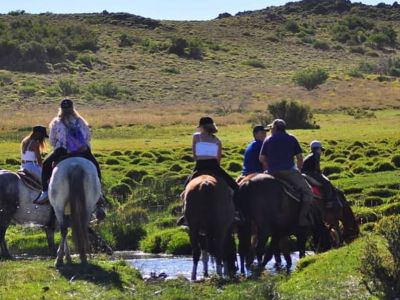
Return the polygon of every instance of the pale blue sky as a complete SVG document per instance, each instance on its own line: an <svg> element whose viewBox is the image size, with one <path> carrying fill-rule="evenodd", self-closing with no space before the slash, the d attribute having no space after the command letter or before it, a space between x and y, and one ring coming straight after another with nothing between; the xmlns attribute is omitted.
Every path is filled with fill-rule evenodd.
<svg viewBox="0 0 400 300"><path fill-rule="evenodd" d="M24 10L31 13L51 12L58 13L100 12L104 10L111 12L127 12L156 19L183 20L201 20L214 19L219 13L228 12L235 15L238 11L261 9L270 6L275 6L285 4L287 0L223 0L122 0L42 0L38 1L32 0L0 0L0 13L7 13L14 10ZM372 0L363 0L359 1L352 1L375 5L381 2L392 4L394 0L389 1L381 0L376 1Z"/></svg>

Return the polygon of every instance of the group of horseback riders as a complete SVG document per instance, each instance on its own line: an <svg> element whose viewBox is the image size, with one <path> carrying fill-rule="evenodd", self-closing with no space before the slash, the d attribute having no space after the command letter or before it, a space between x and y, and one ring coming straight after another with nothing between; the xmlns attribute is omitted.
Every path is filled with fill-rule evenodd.
<svg viewBox="0 0 400 300"><path fill-rule="evenodd" d="M309 226L309 221L307 215L314 199L314 195L310 187L302 173L314 178L322 187L323 197L328 205L333 205L332 203L336 201L334 194L334 189L328 178L323 175L320 168L320 160L321 154L324 149L319 141L312 141L310 145L311 153L303 160L302 149L296 137L287 133L285 120L277 119L266 127L258 125L253 128L253 133L254 139L247 147L244 154L244 158L242 176L236 181L221 168L220 164L222 153L222 146L220 141L215 134L218 130L213 120L209 117L202 117L199 123L199 131L194 134L192 147L195 164L194 172L188 179L186 183L199 174L206 172L211 172L212 174L222 178L232 189L234 193L233 198L236 207L238 207L236 192L239 187L238 182L244 177L251 174L263 173L267 173L276 178L285 181L302 194L302 206L299 216L299 226ZM186 224L181 217L178 221L178 225ZM267 131L271 131L271 135L267 137ZM239 211L237 214L239 221L241 215Z"/></svg>
<svg viewBox="0 0 400 300"><path fill-rule="evenodd" d="M306 174L319 182L322 187L324 199L332 205L335 200L335 192L329 180L322 173L320 167L320 156L324 149L319 141L312 141L310 145L311 153L303 160L302 149L296 137L287 133L285 120L277 119L266 127L258 125L253 128L254 139L247 147L244 154L242 176L258 173L267 173L276 178L289 183L302 194L302 206L299 216L299 226L308 226L307 214L314 197L313 192L302 174ZM24 138L21 144L21 150L22 168L41 179L42 191L39 197L35 199L35 203L42 204L48 202L48 185L54 165L64 158L72 156L81 156L91 161L96 167L99 179L101 179L101 173L99 165L91 151L90 142L91 137L87 121L78 113L70 99L63 99L60 104L58 115L50 123L50 134L48 135L44 126L34 126L30 135ZM198 130L193 136L192 149L195 162L194 173L188 177L185 185L198 174L209 172L223 179L233 191L233 197L236 207L238 207L236 193L239 187L238 183L221 167L222 145L216 134L219 130L211 117L202 117L199 122ZM54 150L42 161L41 155L44 149L44 141L47 137ZM184 221L182 217L177 223L181 225ZM271 131L271 135L267 137L267 131Z"/></svg>

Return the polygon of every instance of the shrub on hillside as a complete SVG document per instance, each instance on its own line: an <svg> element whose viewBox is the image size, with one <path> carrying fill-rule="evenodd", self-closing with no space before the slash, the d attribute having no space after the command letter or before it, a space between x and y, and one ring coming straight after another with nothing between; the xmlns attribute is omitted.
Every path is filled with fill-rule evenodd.
<svg viewBox="0 0 400 300"><path fill-rule="evenodd" d="M265 64L261 61L257 59L249 59L243 62L244 66L245 65L251 66L257 68L265 68Z"/></svg>
<svg viewBox="0 0 400 300"><path fill-rule="evenodd" d="M174 37L174 38L171 39L171 45L168 50L169 53L171 53L175 54L179 56L184 56L185 54L185 50L188 46L188 41L187 43L186 39Z"/></svg>
<svg viewBox="0 0 400 300"><path fill-rule="evenodd" d="M290 20L285 23L285 29L290 32L294 33L298 33L300 31L300 27L297 23L297 22L293 20Z"/></svg>
<svg viewBox="0 0 400 300"><path fill-rule="evenodd" d="M330 49L329 43L325 41L318 40L314 40L313 45L314 48L316 49L323 50L325 51Z"/></svg>
<svg viewBox="0 0 400 300"><path fill-rule="evenodd" d="M23 17L11 19L8 23L2 23L0 33L0 67L11 70L34 72L49 72L49 64L54 64L64 62L68 59L70 53L75 51L79 52L87 50L96 51L98 47L97 45L98 35L88 29L85 25L79 24L72 25L61 22L51 22L44 17Z"/></svg>
<svg viewBox="0 0 400 300"><path fill-rule="evenodd" d="M66 96L67 96L80 93L79 92L79 86L71 79L60 79L58 83L58 87L61 94L61 95Z"/></svg>
<svg viewBox="0 0 400 300"><path fill-rule="evenodd" d="M203 45L200 39L198 39L194 38L196 39L191 39L188 44L188 57L192 59L200 60L203 58L204 52Z"/></svg>
<svg viewBox="0 0 400 300"><path fill-rule="evenodd" d="M116 84L110 81L107 81L103 82L93 82L88 86L88 90L91 94L95 94L111 98L117 98L120 89L119 88Z"/></svg>
<svg viewBox="0 0 400 300"><path fill-rule="evenodd" d="M133 45L134 43L134 39L130 36L125 33L122 33L119 37L119 41L118 46L121 47L129 47Z"/></svg>
<svg viewBox="0 0 400 300"><path fill-rule="evenodd" d="M0 71L0 86L4 86L10 84L12 81L12 74L10 72L6 71Z"/></svg>
<svg viewBox="0 0 400 300"><path fill-rule="evenodd" d="M285 120L287 125L287 129L303 129L320 128L313 120L313 116L310 107L298 101L292 101L282 100L282 101L274 103L268 105L268 110L273 119L277 119L277 118Z"/></svg>
<svg viewBox="0 0 400 300"><path fill-rule="evenodd" d="M381 243L379 248L376 240L368 239L361 261L361 266L360 271L362 275L363 283L371 294L380 298L389 299L396 299L400 293L400 216L390 216L392 217L383 218L376 227L377 233L381 235L386 242L387 243ZM386 248L383 254L381 250L382 247Z"/></svg>
<svg viewBox="0 0 400 300"><path fill-rule="evenodd" d="M323 84L329 77L328 72L321 68L306 68L308 69L301 70L296 73L293 77L293 81L299 85L306 88L307 90L311 90L316 88L318 85Z"/></svg>

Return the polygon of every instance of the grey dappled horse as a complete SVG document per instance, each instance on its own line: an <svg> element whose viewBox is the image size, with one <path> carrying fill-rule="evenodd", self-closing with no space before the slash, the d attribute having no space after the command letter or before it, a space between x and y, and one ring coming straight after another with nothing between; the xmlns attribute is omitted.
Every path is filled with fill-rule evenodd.
<svg viewBox="0 0 400 300"><path fill-rule="evenodd" d="M68 226L72 228L72 234L75 246L79 254L82 265L87 263L86 253L89 247L88 228L91 215L95 208L101 192L100 183L95 165L87 159L79 157L72 157L62 161L54 168L49 185L49 200L54 209L56 217L60 225L61 235L61 241L57 253L57 257L55 265L58 267L62 265L65 254L68 263L72 262L67 241Z"/></svg>
<svg viewBox="0 0 400 300"><path fill-rule="evenodd" d="M33 204L33 200L37 198L39 192L26 186L18 175L13 172L5 170L0 170L0 257L9 258L11 257L5 239L5 233L10 224L33 224L41 226L45 229L47 237L50 254L55 255L56 251L54 240L55 223L52 214L52 208L48 205L39 205Z"/></svg>
<svg viewBox="0 0 400 300"><path fill-rule="evenodd" d="M232 236L232 227L234 219L234 206L232 198L233 192L225 182L219 178L208 175L202 175L191 180L185 188L184 197L185 206L184 215L189 227L189 233L193 256L193 266L191 279L196 281L197 275L197 267L201 251L203 260L204 276L208 277L208 253L215 257L217 274L222 277L222 267L225 275L233 275L236 270L235 264L236 260L236 250L235 243Z"/></svg>

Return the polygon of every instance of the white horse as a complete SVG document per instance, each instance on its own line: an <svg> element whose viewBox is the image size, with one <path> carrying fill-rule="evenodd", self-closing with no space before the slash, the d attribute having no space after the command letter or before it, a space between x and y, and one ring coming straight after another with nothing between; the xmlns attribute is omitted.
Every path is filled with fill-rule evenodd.
<svg viewBox="0 0 400 300"><path fill-rule="evenodd" d="M55 220L53 216L51 207L48 205L39 205L33 204L33 200L36 199L40 192L26 186L15 172L4 170L0 170L0 256L6 258L10 258L11 256L8 250L5 238L6 231L10 224L31 224L43 227L46 232L50 254L55 255L54 235L55 227Z"/></svg>
<svg viewBox="0 0 400 300"><path fill-rule="evenodd" d="M88 228L91 215L96 208L96 204L100 196L101 190L100 183L95 165L88 160L80 157L72 157L62 161L54 168L49 185L49 200L54 209L56 217L60 225L61 235L61 241L57 252L56 267L62 266L64 254L68 263L72 262L69 249L67 243L67 237L68 227L71 226L73 239L82 264L87 264L86 252L88 251L89 240L88 237Z"/></svg>

